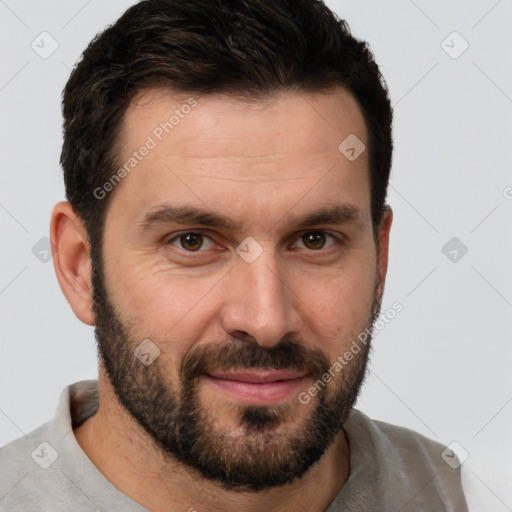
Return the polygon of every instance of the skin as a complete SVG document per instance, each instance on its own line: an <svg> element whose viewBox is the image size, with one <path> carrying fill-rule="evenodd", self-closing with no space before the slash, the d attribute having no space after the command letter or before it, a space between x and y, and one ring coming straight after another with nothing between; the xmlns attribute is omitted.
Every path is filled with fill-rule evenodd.
<svg viewBox="0 0 512 512"><path fill-rule="evenodd" d="M140 339L159 339L160 362L168 371L168 386L177 387L179 363L192 348L242 337L269 349L287 335L301 340L308 349L320 349L333 363L366 325L373 308L376 284L378 297L382 295L387 267L392 212L388 207L374 239L370 214L370 186L367 150L352 163L337 148L349 134L355 134L368 146L367 130L361 111L352 95L340 88L325 93L285 93L270 101L251 102L224 96L195 96L198 103L113 191L106 218L103 253L106 290L120 315ZM214 482L199 479L184 466L164 456L118 401L101 365L99 369L99 412L74 430L78 443L97 468L121 491L151 511L175 510L276 511L297 510L298 504L307 511L324 511L341 489L349 476L349 445L342 430L320 460L302 478L284 486L253 493L226 490ZM84 227L67 201L56 205L52 214L51 231L55 269L61 288L78 319L93 326L90 248ZM157 89L143 91L126 111L121 136L121 165L145 142L148 135L191 97ZM234 229L194 224L160 223L144 228L143 217L163 204L188 205L225 215L238 224ZM235 416L235 399L204 380L198 392L202 404L222 428L232 429L234 435L243 436ZM351 205L359 212L357 221L299 226L296 219L326 206ZM298 428L311 411L314 400L303 406L295 394L284 399L291 412L283 429ZM187 252L174 237L185 230L202 231L208 238L201 252ZM252 263L245 262L235 250L250 235L264 250ZM311 250L300 236L309 231L323 231L340 238L338 242L327 235L325 248ZM308 380L299 391L306 391L313 382Z"/></svg>

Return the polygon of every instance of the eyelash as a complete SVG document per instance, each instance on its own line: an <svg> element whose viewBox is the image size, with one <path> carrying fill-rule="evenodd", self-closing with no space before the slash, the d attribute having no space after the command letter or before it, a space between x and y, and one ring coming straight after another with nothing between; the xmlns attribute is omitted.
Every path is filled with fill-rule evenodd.
<svg viewBox="0 0 512 512"><path fill-rule="evenodd" d="M336 235L324 230L310 230L299 233L296 238L296 240L301 240L305 235L321 233L332 240L332 245L326 248L316 249L309 249L310 252L315 253L325 253L334 247L343 243L345 239L341 234ZM199 230L195 231L184 231L176 234L165 242L165 246L173 246L172 242L177 241L182 237L186 235L200 235L208 239L215 244L214 240L204 232ZM207 250L188 251L181 247L174 246L176 250L186 254L191 257L195 257L194 254L199 253L206 252ZM304 250L308 250L306 247Z"/></svg>

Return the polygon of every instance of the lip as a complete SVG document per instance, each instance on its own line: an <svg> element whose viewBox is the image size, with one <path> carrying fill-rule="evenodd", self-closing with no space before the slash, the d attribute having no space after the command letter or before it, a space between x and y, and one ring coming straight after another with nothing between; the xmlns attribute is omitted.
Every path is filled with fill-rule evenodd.
<svg viewBox="0 0 512 512"><path fill-rule="evenodd" d="M291 380L302 377L306 374L291 370L245 370L238 370L216 371L209 374L209 376L220 379L252 383L266 383L280 381Z"/></svg>
<svg viewBox="0 0 512 512"><path fill-rule="evenodd" d="M299 389L303 384L306 377L306 374L291 370L230 370L228 371L218 371L205 375L203 378L206 382L222 392L243 403L253 405L266 405L275 404L284 400L298 393Z"/></svg>

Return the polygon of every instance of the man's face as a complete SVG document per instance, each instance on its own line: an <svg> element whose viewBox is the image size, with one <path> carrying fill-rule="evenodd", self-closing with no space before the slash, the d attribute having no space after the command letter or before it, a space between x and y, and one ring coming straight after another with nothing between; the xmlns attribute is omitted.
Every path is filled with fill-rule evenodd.
<svg viewBox="0 0 512 512"><path fill-rule="evenodd" d="M161 90L145 90L126 111L120 141L119 168L138 151L137 162L115 190L106 217L100 276L95 282L96 333L105 370L121 403L148 433L159 450L232 488L256 490L293 481L317 461L334 440L355 401L365 370L369 344L342 371L332 372L334 361L346 352L359 333L371 326L378 310L377 252L370 217L370 183L366 150L353 162L337 148L347 136L354 134L367 145L367 133L361 112L352 96L340 89L331 94L287 94L271 102L260 104L221 96L197 96L194 108L183 108L188 99ZM298 397L331 369L331 372L336 375L306 403ZM160 128L177 109L181 114L169 133Z"/></svg>

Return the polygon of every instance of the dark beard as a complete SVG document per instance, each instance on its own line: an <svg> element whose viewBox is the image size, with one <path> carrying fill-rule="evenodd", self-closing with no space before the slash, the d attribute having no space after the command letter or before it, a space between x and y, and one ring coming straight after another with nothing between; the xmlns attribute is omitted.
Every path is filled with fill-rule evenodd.
<svg viewBox="0 0 512 512"><path fill-rule="evenodd" d="M200 402L197 390L199 378L212 370L236 368L289 369L304 371L311 375L311 385L327 373L331 365L327 357L320 350L306 350L302 344L286 339L268 350L255 343L237 340L229 343L207 345L189 351L180 364L180 379L173 390L164 380L166 369L159 357L149 366L144 365L134 356L134 350L142 340L134 337L120 319L107 297L100 261L100 270L93 265L94 309L96 321L95 331L100 359L119 401L149 435L157 448L200 473L202 477L218 482L226 488L244 491L257 491L286 484L301 476L320 459L342 428L356 400L366 372L370 343L365 344L348 366L344 368L330 386L321 387L312 401L311 413L296 430L284 432L276 432L292 412L289 403L270 406L236 406L239 427L244 427L244 436L235 436L227 429L215 428L215 423ZM378 315L374 313L370 326ZM336 383L336 388L330 389Z"/></svg>

